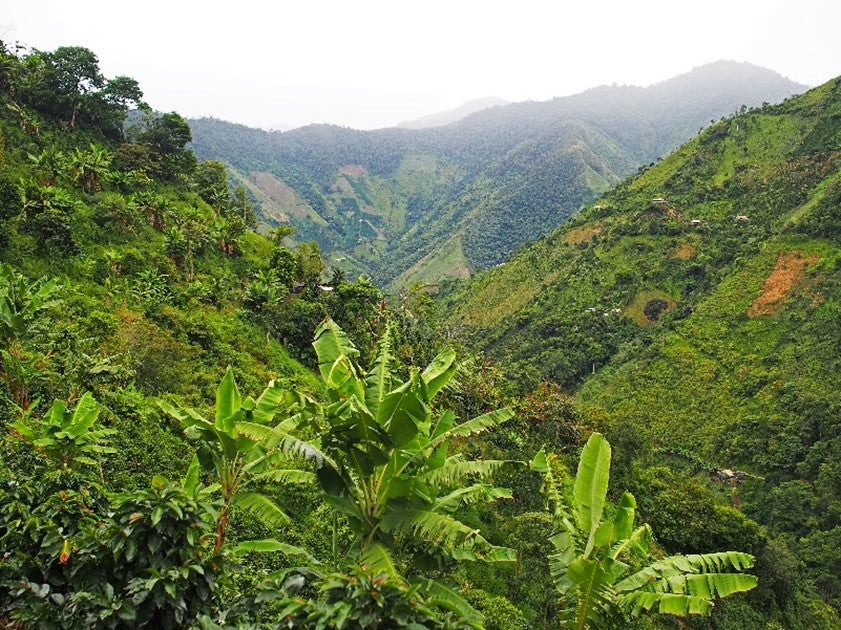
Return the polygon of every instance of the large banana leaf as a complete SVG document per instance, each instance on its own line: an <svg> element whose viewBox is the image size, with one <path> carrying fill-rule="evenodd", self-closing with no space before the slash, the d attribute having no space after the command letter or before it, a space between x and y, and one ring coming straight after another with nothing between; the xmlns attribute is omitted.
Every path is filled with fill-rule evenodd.
<svg viewBox="0 0 841 630"><path fill-rule="evenodd" d="M381 520L380 524L383 530L391 533L425 540L449 552L457 559L463 559L493 561L516 561L516 550L494 546L480 535L479 531L468 526L449 515L440 513L427 509L415 509L394 510L390 512Z"/></svg>
<svg viewBox="0 0 841 630"><path fill-rule="evenodd" d="M303 548L273 539L262 539L258 540L250 540L239 542L232 550L233 556L241 556L250 553L281 553L287 556L298 557L303 557L310 565L317 566L321 563Z"/></svg>
<svg viewBox="0 0 841 630"><path fill-rule="evenodd" d="M513 498L510 489L495 487L490 484L474 484L470 486L459 488L436 500L431 507L432 511L443 513L451 513L464 506L479 502L490 503L498 499L509 499Z"/></svg>
<svg viewBox="0 0 841 630"><path fill-rule="evenodd" d="M430 579L418 579L411 582L421 591L432 597L432 605L441 606L460 615L464 621L473 625L477 628L481 628L482 615L454 590L441 582Z"/></svg>
<svg viewBox="0 0 841 630"><path fill-rule="evenodd" d="M233 427L236 420L234 416L241 410L242 404L241 396L235 382L232 368L229 366L216 391L216 405L215 426L217 430L222 431L229 435L233 435Z"/></svg>
<svg viewBox="0 0 841 630"><path fill-rule="evenodd" d="M400 582L405 582L399 570L397 569L395 561L390 552L385 546L379 543L374 543L365 547L357 559L358 564L375 575L386 575Z"/></svg>
<svg viewBox="0 0 841 630"><path fill-rule="evenodd" d="M82 396L77 405L70 421L65 429L70 436L74 437L78 437L90 429L96 421L101 410L101 405L96 401L91 393L87 392Z"/></svg>
<svg viewBox="0 0 841 630"><path fill-rule="evenodd" d="M244 492L235 500L235 505L251 513L260 521L264 524L272 528L278 528L287 525L290 521L289 517L271 500L263 494L255 492Z"/></svg>
<svg viewBox="0 0 841 630"><path fill-rule="evenodd" d="M368 373L366 378L365 401L366 405L374 417L378 417L379 407L387 393L391 391L394 378L392 370L393 358L390 353L391 347L391 326L387 325L385 330L378 343L379 349L377 358L373 367Z"/></svg>
<svg viewBox="0 0 841 630"><path fill-rule="evenodd" d="M513 417L513 412L507 408L502 408L476 417L461 424L455 426L445 431L430 441L428 446L434 448L450 440L463 437L468 437L480 433L497 426L505 422Z"/></svg>
<svg viewBox="0 0 841 630"><path fill-rule="evenodd" d="M584 448L581 455L573 489L578 527L588 538L584 556L588 556L595 542L595 536L600 524L603 510L605 505L608 485L611 455L610 445L600 433L594 433L589 439Z"/></svg>
<svg viewBox="0 0 841 630"><path fill-rule="evenodd" d="M421 474L420 478L429 485L439 487L451 487L470 478L485 480L492 477L503 469L522 467L523 463L513 460L464 460L459 456L454 456L447 459L441 466Z"/></svg>
<svg viewBox="0 0 841 630"><path fill-rule="evenodd" d="M611 598L609 587L612 580L612 574L599 561L580 557L571 563L567 570L567 575L572 583L576 586L578 595L575 607L575 616L573 622L566 624L579 630L600 628L604 609L610 606Z"/></svg>
<svg viewBox="0 0 841 630"><path fill-rule="evenodd" d="M359 353L345 332L328 317L316 329L313 345L318 359L319 369L323 379L329 389L341 392L347 396L356 396L360 401L365 401L365 392L364 381L360 378L353 360Z"/></svg>
<svg viewBox="0 0 841 630"><path fill-rule="evenodd" d="M451 348L447 348L437 355L424 370L421 376L426 385L428 398L431 401L434 397L450 380L454 374L457 368L455 351Z"/></svg>
<svg viewBox="0 0 841 630"><path fill-rule="evenodd" d="M401 448L411 442L422 429L428 431L430 411L419 391L418 376L415 372L411 379L393 391L384 396L378 407L377 421L380 426L384 427L394 442L394 447Z"/></svg>

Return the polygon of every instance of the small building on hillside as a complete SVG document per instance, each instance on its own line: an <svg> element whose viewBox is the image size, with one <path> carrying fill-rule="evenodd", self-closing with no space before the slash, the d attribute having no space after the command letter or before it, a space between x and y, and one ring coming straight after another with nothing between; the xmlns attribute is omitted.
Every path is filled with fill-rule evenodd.
<svg viewBox="0 0 841 630"><path fill-rule="evenodd" d="M663 205L668 204L668 201L664 198L660 197L656 197L651 200L651 203L655 205Z"/></svg>
<svg viewBox="0 0 841 630"><path fill-rule="evenodd" d="M699 219L693 219L689 222L691 226L696 227L700 226L702 225L702 221Z"/></svg>
<svg viewBox="0 0 841 630"><path fill-rule="evenodd" d="M735 221L740 222L745 222L745 223L750 221L749 217L746 215L738 215L736 216L735 217Z"/></svg>

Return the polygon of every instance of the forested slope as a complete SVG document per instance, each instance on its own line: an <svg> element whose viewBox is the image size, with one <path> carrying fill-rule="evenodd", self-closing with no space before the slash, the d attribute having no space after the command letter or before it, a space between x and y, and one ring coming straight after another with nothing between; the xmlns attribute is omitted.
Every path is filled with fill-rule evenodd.
<svg viewBox="0 0 841 630"><path fill-rule="evenodd" d="M244 180L232 190L222 163L194 159L188 124L176 113L154 114L133 79L102 77L95 54L80 46L41 51L0 47L0 592L0 625L35 628L347 628L348 624L482 630L553 628L564 618L595 629L614 621L623 627L835 628L838 618L814 590L832 602L831 552L766 533L734 506L740 500L762 519L760 491L801 491L801 485L777 486L768 472L762 486L730 495L709 479L678 468L674 452L644 455L648 434L611 421L614 408L624 414L626 400L606 408L593 396L583 414L557 386L530 377L518 393L500 371L452 344L435 326L438 306L419 288L390 305L374 285L326 270L317 242L289 247L289 229L259 235ZM834 118L819 114L835 86L809 100L822 124L808 137L818 152L836 140ZM832 462L817 450L814 492L832 491ZM785 259L797 268L834 246L821 242ZM435 196L436 178L414 179L402 172L420 193ZM803 536L832 533L806 520ZM788 551L787 541L810 563L807 572ZM428 173L433 167L418 157L410 168ZM685 451L679 456L696 466L700 455ZM140 112L125 126L129 106ZM691 622L671 617L706 614Z"/></svg>
<svg viewBox="0 0 841 630"><path fill-rule="evenodd" d="M511 373L528 383L537 374L577 391L578 404L589 423L634 435L641 460L651 461L651 448L673 454L676 470L743 471L732 482L733 501L793 548L808 567L823 598L840 607L839 558L841 471L838 463L841 408L841 328L841 80L836 79L799 97L719 122L660 162L632 177L573 218L567 226L521 252L506 264L477 276L451 302L450 327L512 369Z"/></svg>
<svg viewBox="0 0 841 630"><path fill-rule="evenodd" d="M359 131L327 125L314 125L283 133L271 133L210 119L192 120L194 149L200 157L229 163L259 202L261 216L268 224L289 223L304 237L314 239L344 268L371 273L378 282L405 285L416 279L435 282L446 276L462 276L503 261L516 247L536 239L563 223L567 217L638 167L667 153L711 121L742 107L777 101L804 88L772 72L746 64L718 62L650 87L606 86L550 101L516 103L481 111L453 124L432 129Z"/></svg>

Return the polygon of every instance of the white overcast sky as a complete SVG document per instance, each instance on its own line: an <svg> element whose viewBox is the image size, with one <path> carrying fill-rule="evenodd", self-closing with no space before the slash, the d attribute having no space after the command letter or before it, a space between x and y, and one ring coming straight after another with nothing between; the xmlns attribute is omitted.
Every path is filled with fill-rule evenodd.
<svg viewBox="0 0 841 630"><path fill-rule="evenodd" d="M228 1L146 0L142 2L69 0L0 0L0 39L49 50L61 45L82 45L96 52L106 77L122 74L136 78L153 108L194 117L208 115L256 126L289 127L315 122L329 122L359 128L381 127L458 105L475 97L496 96L512 100L542 100L609 83L648 85L718 59L747 61L770 68L796 81L815 86L841 73L841 0L577 0L483 0L320 0Z"/></svg>

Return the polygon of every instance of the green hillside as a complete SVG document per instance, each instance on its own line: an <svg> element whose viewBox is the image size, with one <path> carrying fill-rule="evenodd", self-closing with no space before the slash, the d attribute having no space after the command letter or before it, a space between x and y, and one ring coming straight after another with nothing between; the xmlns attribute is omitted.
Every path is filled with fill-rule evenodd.
<svg viewBox="0 0 841 630"><path fill-rule="evenodd" d="M422 207L404 197L433 200L464 183L462 166L427 156L404 155L385 172L340 158L323 206L268 170L231 174L220 161L198 161L189 147L191 128L178 113L154 113L133 78L102 76L95 53L85 48L12 49L0 43L0 624L10 628L428 628L438 630L548 630L567 622L581 628L838 629L837 534L837 285L837 85L714 127L679 153L614 190L568 229L466 285L478 298L454 311L417 284L390 302L372 282L330 269L317 242L300 235L351 219L357 261L383 245L388 230L415 229L425 221ZM607 187L623 154L609 134L584 123L564 123L554 135L519 143L509 164L495 163L497 177L527 191L550 178L564 192L579 180L553 171L577 165L593 190ZM419 266L418 275L467 266L470 231ZM252 197L272 210L279 224L299 218L305 228L259 233ZM472 350L513 343L522 344L511 363L490 364ZM541 375L577 386L588 369L597 371L574 399ZM462 190L493 217L486 189L473 182ZM705 399L686 394L696 380L705 380ZM544 331L541 345L528 338L531 325ZM698 177L685 165L696 161L707 169ZM460 349L454 335L474 331ZM648 415L650 426L623 421Z"/></svg>
<svg viewBox="0 0 841 630"><path fill-rule="evenodd" d="M798 97L719 122L660 162L622 183L550 236L525 249L506 264L480 274L449 300L449 326L510 369L524 384L541 375L577 392L577 402L588 424L634 434L642 461L652 447L679 454L676 461L701 462L710 469L739 469L748 473L733 491L735 501L772 534L785 540L812 572L819 592L837 607L841 604L839 543L841 539L841 470L839 466L841 415L841 272L841 78Z"/></svg>
<svg viewBox="0 0 841 630"><path fill-rule="evenodd" d="M606 86L550 101L517 103L481 111L449 125L427 129L389 129L361 131L319 124L282 133L271 133L210 119L192 120L193 147L201 158L223 161L231 167L233 178L249 182L262 219L268 224L290 223L302 238L317 240L334 262L348 271L369 273L378 283L406 286L416 280L437 281L446 276L461 277L504 261L517 247L543 236L639 166L669 152L711 121L740 108L779 100L804 88L772 72L746 64L718 62L650 87Z"/></svg>

